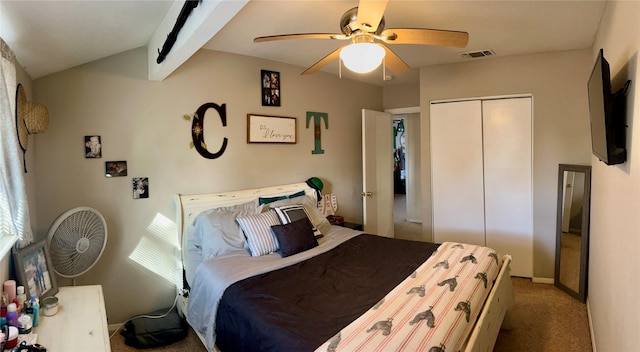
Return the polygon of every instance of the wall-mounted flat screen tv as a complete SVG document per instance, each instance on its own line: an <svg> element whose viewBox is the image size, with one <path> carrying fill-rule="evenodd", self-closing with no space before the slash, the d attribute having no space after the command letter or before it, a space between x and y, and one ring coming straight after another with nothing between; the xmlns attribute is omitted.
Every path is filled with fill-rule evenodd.
<svg viewBox="0 0 640 352"><path fill-rule="evenodd" d="M614 94L611 93L610 67L603 53L603 49L600 50L588 82L588 91L592 146L592 153L607 165L624 163L627 157L626 146L626 136L625 108L626 102L625 95L631 81L626 82L624 87Z"/></svg>

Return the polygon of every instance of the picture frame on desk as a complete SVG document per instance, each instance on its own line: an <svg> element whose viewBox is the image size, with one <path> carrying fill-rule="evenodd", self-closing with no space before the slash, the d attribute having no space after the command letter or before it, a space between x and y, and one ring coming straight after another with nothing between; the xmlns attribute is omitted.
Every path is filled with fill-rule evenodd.
<svg viewBox="0 0 640 352"><path fill-rule="evenodd" d="M19 250L14 250L13 254L17 278L20 285L24 286L26 296L30 299L32 293L40 300L48 296L55 295L58 291L57 285L49 251L46 241L41 241Z"/></svg>

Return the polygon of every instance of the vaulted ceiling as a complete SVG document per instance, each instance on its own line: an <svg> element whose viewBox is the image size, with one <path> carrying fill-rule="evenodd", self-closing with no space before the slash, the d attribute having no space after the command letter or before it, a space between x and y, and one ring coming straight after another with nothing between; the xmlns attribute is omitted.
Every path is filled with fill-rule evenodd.
<svg viewBox="0 0 640 352"><path fill-rule="evenodd" d="M68 1L0 0L0 35L14 51L20 63L33 79L135 48L147 46L149 54L149 79L163 80L200 48L233 53L273 60L299 66L301 72L329 53L346 44L342 41L310 39L254 43L254 37L290 33L340 33L339 21L345 11L358 5L358 1L324 0L289 1L275 0L204 0L191 14L173 49L162 64L156 64L157 53L173 26L184 2L163 0L119 1L82 0ZM401 76L387 71L394 79L384 82L381 68L365 76L343 71L344 77L379 85L403 83L418 79L418 67L471 60L460 54L480 50L492 50L496 57L588 48L592 47L606 1L533 1L521 0L507 1L457 0L439 1L415 1L389 0L384 16L387 28L427 28L465 31L470 34L467 48L458 48L400 44L390 46L413 70ZM327 65L322 71L338 75L338 61Z"/></svg>

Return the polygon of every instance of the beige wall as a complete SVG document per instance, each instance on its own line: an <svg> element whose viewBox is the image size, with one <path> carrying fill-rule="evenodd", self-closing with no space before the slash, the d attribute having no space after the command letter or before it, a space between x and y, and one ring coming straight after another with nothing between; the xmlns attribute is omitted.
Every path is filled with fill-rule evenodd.
<svg viewBox="0 0 640 352"><path fill-rule="evenodd" d="M420 83L418 82L406 84L386 86L383 90L383 105L384 109L390 109L414 107L419 106L420 102Z"/></svg>
<svg viewBox="0 0 640 352"><path fill-rule="evenodd" d="M421 163L421 129L420 125L421 121L419 113L410 113L406 115L407 147L406 154L407 182L406 180L407 221L416 222L421 223L423 215L422 210L422 178L421 174L422 170Z"/></svg>
<svg viewBox="0 0 640 352"><path fill-rule="evenodd" d="M633 80L627 96L627 145L628 159L626 163L614 166L607 166L592 156L592 187L588 301L592 318L595 344L598 352L617 351L637 351L640 345L640 309L637 303L640 298L640 260L638 254L640 246L640 125L638 118L640 114L640 98L638 64L638 51L640 47L640 3L636 1L609 1L597 35L592 54L595 59L597 49L604 48L604 54L610 65L613 90L619 89L627 79Z"/></svg>
<svg viewBox="0 0 640 352"><path fill-rule="evenodd" d="M175 218L174 193L204 193L300 182L316 175L325 181L326 190L337 194L339 211L348 221L362 221L361 188L361 108L382 110L382 88L335 77L324 73L301 77L299 67L247 57L204 50L197 53L163 82L146 81L147 64L145 48L141 48L35 80L33 85L37 100L49 107L50 127L46 133L38 136L36 165L37 173L37 235L44 239L48 228L57 216L69 208L87 206L96 208L106 217L109 230L108 244L104 255L93 269L77 280L77 284L103 284L109 323L119 323L131 316L171 305L175 292L174 285L129 257L138 248L147 248L156 269L172 263L172 246L161 238L165 231L172 235ZM294 145L246 144L246 113L296 117L298 121L298 143ZM205 139L210 151L217 151L224 136L229 139L227 151L218 159L205 159L189 147L191 123L182 119L207 101L227 105L227 127L222 127L216 115L208 112L205 125ZM262 107L260 97L260 69L279 71L281 75L282 107ZM305 127L306 111L327 112L329 117L329 129L322 129L322 144L325 154L314 155L314 129ZM84 159L83 136L102 135L103 159ZM127 160L129 176L109 179L104 177L104 161ZM132 177L150 177L150 199L133 200L131 188ZM70 281L59 279L61 285L70 285Z"/></svg>
<svg viewBox="0 0 640 352"><path fill-rule="evenodd" d="M582 50L499 58L454 64L425 67L421 69L420 101L422 121L422 140L423 230L431 236L432 217L431 212L429 125L429 105L432 100L460 99L521 94L533 94L533 190L534 278L553 278L555 256L557 184L558 163L590 165L590 132L586 86L592 63L591 50Z"/></svg>

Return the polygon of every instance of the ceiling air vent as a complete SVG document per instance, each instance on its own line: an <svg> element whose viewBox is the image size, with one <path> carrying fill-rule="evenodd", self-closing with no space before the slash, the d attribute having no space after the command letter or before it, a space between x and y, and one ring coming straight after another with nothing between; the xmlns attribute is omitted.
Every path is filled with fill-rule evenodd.
<svg viewBox="0 0 640 352"><path fill-rule="evenodd" d="M485 49L487 50L482 50L464 53L461 54L462 57L466 59L473 59L486 57L495 55L494 51L490 49Z"/></svg>

